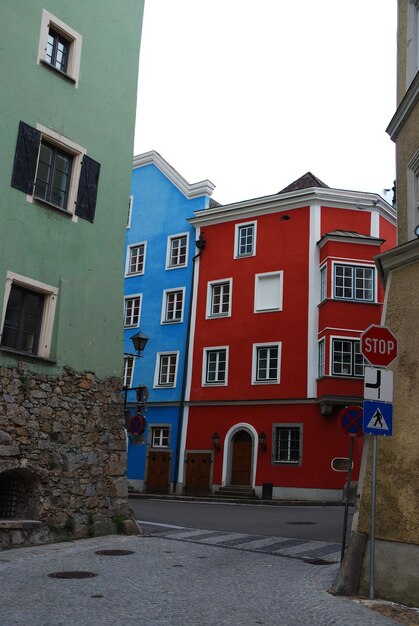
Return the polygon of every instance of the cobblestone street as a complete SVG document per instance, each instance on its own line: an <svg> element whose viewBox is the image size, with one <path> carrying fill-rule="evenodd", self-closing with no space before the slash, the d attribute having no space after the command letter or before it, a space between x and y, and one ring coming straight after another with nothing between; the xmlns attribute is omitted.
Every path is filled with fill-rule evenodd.
<svg viewBox="0 0 419 626"><path fill-rule="evenodd" d="M110 536L72 542L4 551L0 553L0 564L2 583L0 590L0 625L5 626L135 626L248 626L258 624L292 626L296 625L313 626L382 626L396 622L353 600L331 596L327 591L337 571L338 563L314 565L295 558L286 558L259 550L236 549L184 540L165 537L161 535L138 537ZM97 575L86 579L64 579L50 578L49 573L64 572L89 572ZM126 550L134 553L120 556L98 555L98 550Z"/></svg>

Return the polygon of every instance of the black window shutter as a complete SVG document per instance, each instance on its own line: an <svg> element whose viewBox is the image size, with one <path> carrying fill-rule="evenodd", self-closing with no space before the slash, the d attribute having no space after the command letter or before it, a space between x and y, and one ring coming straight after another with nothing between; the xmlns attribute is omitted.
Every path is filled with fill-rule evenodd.
<svg viewBox="0 0 419 626"><path fill-rule="evenodd" d="M76 215L93 223L95 213L97 193L99 175L100 171L100 164L89 157L85 155L82 163L75 213Z"/></svg>
<svg viewBox="0 0 419 626"><path fill-rule="evenodd" d="M21 121L20 120L12 177L11 186L16 188L27 194L32 194L35 181L35 177L41 134L38 130Z"/></svg>

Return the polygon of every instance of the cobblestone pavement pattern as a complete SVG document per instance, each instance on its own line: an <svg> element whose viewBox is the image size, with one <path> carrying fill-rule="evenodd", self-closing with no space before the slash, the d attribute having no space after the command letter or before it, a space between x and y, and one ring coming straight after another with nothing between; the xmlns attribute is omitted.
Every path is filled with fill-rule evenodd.
<svg viewBox="0 0 419 626"><path fill-rule="evenodd" d="M316 565L259 551L249 551L156 536L127 537L123 536L109 536L67 543L17 549L0 552L0 626L248 626L252 625L303 626L395 626L396 622L349 599L329 595L327 591L337 571L338 564ZM94 571L97 577L80 580L48 578L52 571ZM122 556L98 556L95 551L104 549L135 550L134 554Z"/></svg>

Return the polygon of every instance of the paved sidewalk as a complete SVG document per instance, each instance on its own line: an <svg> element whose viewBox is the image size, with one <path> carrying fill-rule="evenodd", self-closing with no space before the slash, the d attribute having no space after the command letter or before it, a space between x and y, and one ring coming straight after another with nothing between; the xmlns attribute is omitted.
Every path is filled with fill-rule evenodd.
<svg viewBox="0 0 419 626"><path fill-rule="evenodd" d="M0 626L249 626L259 624L275 626L384 626L398 623L354 601L329 595L327 591L337 571L338 564L316 565L262 552L252 552L182 541L156 536L127 537L123 536L109 536L81 541L18 549L0 552ZM48 574L58 571L86 571L96 573L96 577L83 579L51 579ZM94 552L104 549L131 550L135 553L123 556L100 556Z"/></svg>

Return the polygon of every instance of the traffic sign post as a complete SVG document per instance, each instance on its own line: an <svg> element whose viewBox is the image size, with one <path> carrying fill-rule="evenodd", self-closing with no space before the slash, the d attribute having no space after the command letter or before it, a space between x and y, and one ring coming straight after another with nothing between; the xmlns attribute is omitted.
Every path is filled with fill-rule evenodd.
<svg viewBox="0 0 419 626"><path fill-rule="evenodd" d="M346 490L345 503L344 520L342 533L341 552L341 562L342 562L346 547L346 541L348 514L349 510L350 490L353 457L354 439L363 435L362 428L362 417L363 413L361 407L354 405L350 405L341 410L338 416L338 423L343 432L350 436L350 442L348 464Z"/></svg>
<svg viewBox="0 0 419 626"><path fill-rule="evenodd" d="M365 358L371 365L379 367L388 367L394 360L397 357L398 347L397 337L386 327L372 324L361 334L361 352Z"/></svg>
<svg viewBox="0 0 419 626"><path fill-rule="evenodd" d="M369 599L374 599L375 537L376 482L377 444L377 435L392 436L393 398L393 373L382 368L386 368L396 359L398 351L398 344L396 336L387 327L371 324L361 335L361 352L364 357L373 367L365 367L364 405L363 418L363 432L372 435L373 448L372 453L371 497L370 544L370 574Z"/></svg>

